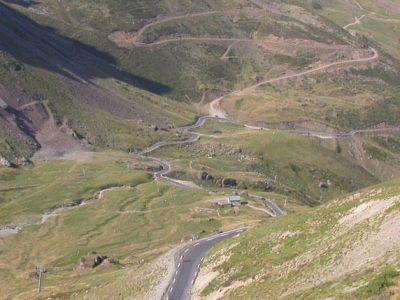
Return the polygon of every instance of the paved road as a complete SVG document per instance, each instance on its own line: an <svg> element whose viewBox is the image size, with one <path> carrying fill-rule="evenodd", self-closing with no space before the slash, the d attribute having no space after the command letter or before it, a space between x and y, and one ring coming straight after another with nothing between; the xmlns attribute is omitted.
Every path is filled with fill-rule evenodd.
<svg viewBox="0 0 400 300"><path fill-rule="evenodd" d="M149 154L160 148L168 146L172 146L190 144L197 142L200 138L201 134L194 132L189 131L203 126L207 120L211 120L211 119L223 122L236 123L227 119L207 116L203 116L198 119L195 124L183 127L177 129L180 133L190 132L191 135L188 139L180 141L161 141L154 144L149 147L138 154L140 158L148 158L160 164L162 168L161 170L154 173L153 175L155 179L161 179L172 183L178 186L189 187L180 181L167 177L168 174L172 172L172 168L171 164L167 161L154 157L146 156ZM194 187L191 184L190 187Z"/></svg>
<svg viewBox="0 0 400 300"><path fill-rule="evenodd" d="M247 229L245 228L241 228L232 231L219 234L200 240L196 241L185 247L177 254L175 262L177 266L175 273L164 297L164 299L173 300L187 300L190 296L191 290L198 273L201 264L208 251L214 246L220 242L231 238L241 233Z"/></svg>
<svg viewBox="0 0 400 300"><path fill-rule="evenodd" d="M282 216L286 214L286 212L281 209L277 204L270 200L264 197L252 194L249 194L249 197L259 200L264 203L264 205L270 209L273 213L275 217Z"/></svg>

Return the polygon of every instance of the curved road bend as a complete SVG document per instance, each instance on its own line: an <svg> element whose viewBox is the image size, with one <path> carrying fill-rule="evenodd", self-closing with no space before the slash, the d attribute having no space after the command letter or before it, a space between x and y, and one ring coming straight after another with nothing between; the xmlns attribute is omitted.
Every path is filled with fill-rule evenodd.
<svg viewBox="0 0 400 300"><path fill-rule="evenodd" d="M186 300L190 298L191 290L197 276L201 264L204 258L210 249L217 244L223 241L231 238L245 231L248 228L240 228L232 231L219 234L193 242L179 251L175 258L176 271L164 296L163 299L170 300Z"/></svg>
<svg viewBox="0 0 400 300"><path fill-rule="evenodd" d="M220 103L225 97L235 95L252 90L269 83L273 83L278 82L282 80L295 78L310 74L333 67L353 63L366 62L374 60L379 59L379 55L376 49L370 47L370 49L373 54L372 56L364 58L354 59L339 61L320 66L309 70L302 71L298 73L286 75L262 81L258 83L252 85L243 89L233 91L214 100L209 104L209 111L210 115L221 118L226 119L226 115L225 111L221 108Z"/></svg>
<svg viewBox="0 0 400 300"><path fill-rule="evenodd" d="M272 210L273 213L275 217L283 216L287 213L281 209L277 204L270 200L264 197L252 194L249 194L249 197L259 200L267 207Z"/></svg>
<svg viewBox="0 0 400 300"><path fill-rule="evenodd" d="M216 120L220 122L226 122L239 124L235 122L224 118L213 117L207 116L202 116L197 120L195 124L176 129L181 132L190 132L192 136L187 139L182 141L161 141L156 143L139 153L138 152L139 157L144 158L146 157L160 164L162 168L161 170L154 173L154 179L162 179L181 187L189 187L181 182L165 176L173 171L171 164L167 161L158 158L147 156L146 155L160 148L168 146L180 145L191 144L197 142L200 138L201 134L194 132L189 131L203 126L207 120Z"/></svg>

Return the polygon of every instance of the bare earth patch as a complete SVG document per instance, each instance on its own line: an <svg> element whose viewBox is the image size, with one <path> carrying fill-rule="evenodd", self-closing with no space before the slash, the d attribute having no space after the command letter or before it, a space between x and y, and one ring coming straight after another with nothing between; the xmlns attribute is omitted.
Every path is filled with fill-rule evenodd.
<svg viewBox="0 0 400 300"><path fill-rule="evenodd" d="M387 200L383 200L371 201L363 203L353 209L352 209L350 213L339 220L339 226L347 228L350 228L357 224L358 224L365 220L378 216L391 207L396 203L400 201L400 196L397 196Z"/></svg>
<svg viewBox="0 0 400 300"><path fill-rule="evenodd" d="M120 31L116 31L114 32L113 32L108 35L108 39L116 44L117 46L125 48L129 48L137 42L137 38L136 33L132 32Z"/></svg>
<svg viewBox="0 0 400 300"><path fill-rule="evenodd" d="M381 224L376 232L371 232L360 241L353 244L352 248L344 252L341 257L336 262L332 263L324 268L319 268L313 273L308 274L306 281L300 284L297 284L289 289L289 292L284 294L287 295L297 292L315 287L326 282L336 280L345 275L368 268L378 267L382 266L384 262L389 262L400 255L400 236L397 229L400 228L400 215L398 212L390 215Z"/></svg>
<svg viewBox="0 0 400 300"><path fill-rule="evenodd" d="M389 199L373 200L362 203L353 209L339 220L337 225L329 232L323 240L319 243L320 247L311 249L283 266L287 271L286 276L290 276L289 274L297 270L307 275L295 283L289 289L284 295L285 296L298 292L316 287L327 282L337 280L346 275L369 268L377 268L381 267L383 262L388 262L400 255L400 236L397 229L400 228L400 211L388 213L386 212L400 202L400 196L396 196ZM346 234L357 225L365 222L364 235L356 239ZM323 267L317 268L313 267L313 262L328 258L329 262ZM341 250L335 248L343 239L347 241L345 246L341 245Z"/></svg>

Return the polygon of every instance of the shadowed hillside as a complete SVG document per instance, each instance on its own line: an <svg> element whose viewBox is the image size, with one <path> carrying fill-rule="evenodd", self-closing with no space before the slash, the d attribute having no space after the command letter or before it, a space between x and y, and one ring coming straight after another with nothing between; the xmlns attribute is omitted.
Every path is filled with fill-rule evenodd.
<svg viewBox="0 0 400 300"><path fill-rule="evenodd" d="M14 156L27 158L40 146L34 135L43 128L50 115L43 105L47 102L58 126L64 123L75 132L74 136L86 139L91 146L131 148L133 144L140 148L144 140L134 142L135 131L141 127L166 123L172 126L175 121L181 119L182 115L176 115L176 109L168 108L172 103L167 104L164 99L157 98L156 94L162 94L170 91L170 87L118 69L115 65L116 60L111 55L76 40L62 36L53 28L40 25L15 10L0 3L0 67L0 99L9 106L1 111L1 134L3 138L0 144L2 155L12 160ZM125 130L123 142L119 140L117 131ZM157 102L164 105L164 109L153 107ZM125 138L131 130L132 137ZM157 134L149 139L156 138Z"/></svg>

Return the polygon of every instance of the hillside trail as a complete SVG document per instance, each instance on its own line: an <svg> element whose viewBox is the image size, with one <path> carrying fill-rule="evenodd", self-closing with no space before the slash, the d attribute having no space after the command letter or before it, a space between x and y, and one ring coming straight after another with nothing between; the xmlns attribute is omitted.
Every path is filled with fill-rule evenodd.
<svg viewBox="0 0 400 300"><path fill-rule="evenodd" d="M367 62L379 59L379 53L373 48L369 49L374 53L371 57L347 60L326 64L317 68L290 75L283 76L263 81L240 90L234 91L211 101L208 105L209 116L213 116L220 119L224 119L228 121L232 121L227 116L227 114L221 106L221 101L226 98L232 96L239 95L243 93L248 92L266 84L277 82L283 80L295 78L314 73L336 66L353 63ZM323 139L339 139L352 137L358 134L369 133L378 133L395 132L400 131L400 127L386 127L384 128L375 128L355 130L345 133L329 133L303 130L281 129L278 130L294 134L295 134ZM251 130L271 130L270 128L254 126L248 124L244 124L244 127Z"/></svg>
<svg viewBox="0 0 400 300"><path fill-rule="evenodd" d="M313 69L290 75L286 75L257 83L241 90L235 91L216 99L210 103L210 115L201 117L197 120L195 124L176 129L179 133L190 133L190 137L184 140L178 141L161 141L136 154L142 159L149 159L161 165L161 170L153 173L154 180L162 180L181 188L201 188L190 181L182 181L168 177L167 175L171 173L173 169L170 162L156 157L150 157L149 154L163 147L190 144L197 142L202 134L191 131L202 126L209 120L216 120L222 122L226 122L238 124L238 122L228 119L225 112L219 105L220 101L226 97L244 92L246 92L266 84L275 82L286 79L298 77L317 72L335 66L352 63L366 62L374 60L379 58L378 52L373 48L369 49L374 53L371 57L348 60L330 63ZM232 46L238 42L245 41L253 41L252 39L220 38L182 38L180 39L173 39L161 41L151 44L144 44L148 46L159 45L163 43L167 43L173 41L191 40L214 41L232 41L233 43L228 48L225 54L229 51ZM315 133L316 136L323 138L337 138L339 135L331 135L325 136L320 133ZM259 130L264 128L262 128L250 125L241 125L250 130ZM169 20L179 18L177 17L171 17ZM302 134L306 134L310 135L310 132L305 132ZM300 134L302 132L296 132ZM165 23L166 19L163 20Z"/></svg>
<svg viewBox="0 0 400 300"><path fill-rule="evenodd" d="M359 25L361 24L361 20L370 14L365 14L360 17L355 17L355 21L351 23L344 26L344 27L342 28L347 29L352 26Z"/></svg>
<svg viewBox="0 0 400 300"><path fill-rule="evenodd" d="M135 43L141 43L142 37L146 30L154 26L176 20L201 17L212 15L222 14L225 12L221 11L209 11L207 12L195 13L191 14L187 14L162 18L153 22L147 24L142 27L137 33L135 37Z"/></svg>
<svg viewBox="0 0 400 300"><path fill-rule="evenodd" d="M325 70L332 67L348 64L354 64L372 61L379 59L379 54L377 50L372 47L368 48L372 51L373 55L369 57L341 61L325 64L319 67L293 74L286 75L262 81L245 88L234 91L215 99L208 104L208 108L209 116L213 116L219 118L228 120L227 114L221 106L221 101L228 97L248 92L264 85L277 82L283 80L292 79ZM315 137L322 139L332 139L347 138L363 133L381 133L393 131L400 131L400 128L396 127L389 127L387 128L355 130L347 133L329 133L300 130L279 130L281 131L290 132L290 133ZM359 17L355 17L355 21L342 27L347 30L349 27L360 24L362 19L368 16L376 15L375 13L369 11L362 7L358 1L354 0L356 4L360 9L369 12ZM244 126L248 129L255 130L270 130L267 128L245 124Z"/></svg>
<svg viewBox="0 0 400 300"><path fill-rule="evenodd" d="M400 19L396 19L384 17L378 13L370 11L364 7L356 0L354 0L354 2L358 8L366 12L366 13L359 17L356 16L354 22L348 24L343 27L344 29L348 29L350 27L358 25L362 25L361 20L367 17L376 20L376 21L394 23L400 23Z"/></svg>
<svg viewBox="0 0 400 300"><path fill-rule="evenodd" d="M229 56L228 56L231 50L238 42L239 41L235 41L227 47L227 49L220 58L222 60L228 60L229 58Z"/></svg>
<svg viewBox="0 0 400 300"><path fill-rule="evenodd" d="M134 46L141 47L151 47L158 46L170 43L177 42L189 41L210 42L254 42L254 40L253 39L243 38L228 38L208 37L182 37L178 38L173 38L162 40L147 44L148 43L139 43Z"/></svg>
<svg viewBox="0 0 400 300"><path fill-rule="evenodd" d="M371 57L348 60L340 61L326 64L316 68L294 74L286 75L271 79L265 80L242 89L234 91L215 99L208 104L209 115L220 118L227 119L227 114L220 105L222 100L230 96L239 95L242 93L248 92L266 84L273 83L283 80L291 79L322 71L335 66L372 61L379 59L379 55L375 48L369 47L373 54ZM292 133L297 133L303 135L309 135L325 139L329 139L352 136L358 133L378 131L373 129L369 129L365 130L359 130L343 134L329 134L317 132L291 130ZM351 26L358 24L367 14L365 14L360 17L356 17L355 22L346 25L342 28L346 29ZM262 130L266 128L249 125L244 125L249 129L258 130ZM357 0L354 0L357 6L362 10L367 11L367 10L363 8ZM399 130L396 128L387 128L386 130ZM368 14L374 14L376 13L370 12Z"/></svg>
<svg viewBox="0 0 400 300"><path fill-rule="evenodd" d="M379 59L379 53L373 48L369 48L373 53L373 55L369 57L356 59L346 60L330 63L308 70L300 72L295 74L285 75L279 77L266 80L257 83L245 88L231 92L220 97L214 100L208 104L209 108L208 109L210 116L214 116L219 118L226 119L227 115L223 109L220 104L222 100L228 97L242 94L253 90L259 87L270 83L274 83L283 80L291 79L303 76L325 70L332 67L337 66L348 64L352 64L371 61ZM249 129L254 129L258 130L263 128L249 125L248 126Z"/></svg>

